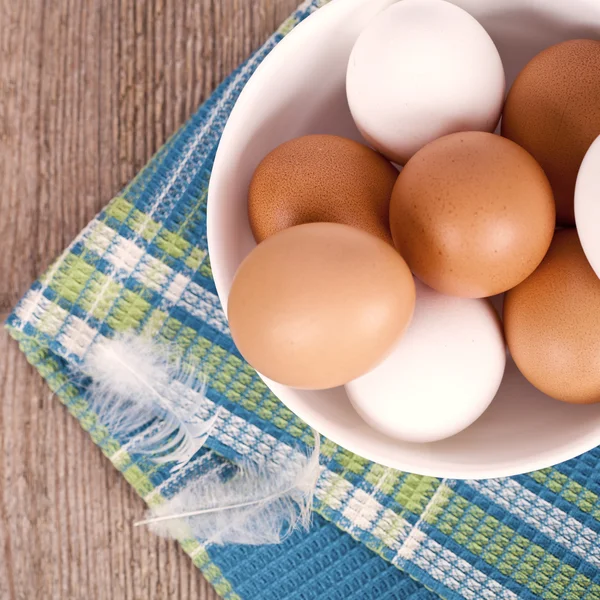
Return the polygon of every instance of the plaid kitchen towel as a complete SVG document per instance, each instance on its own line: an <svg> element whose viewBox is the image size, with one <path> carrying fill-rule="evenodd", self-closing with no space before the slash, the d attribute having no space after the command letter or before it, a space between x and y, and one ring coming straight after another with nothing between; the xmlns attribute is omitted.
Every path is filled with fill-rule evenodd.
<svg viewBox="0 0 600 600"><path fill-rule="evenodd" d="M316 0L302 6L262 48L224 82L186 125L159 151L137 178L94 219L17 305L6 326L32 364L122 474L149 504L170 496L188 479L242 459L281 461L312 441L310 429L275 398L235 349L212 282L206 242L206 190L217 143L232 106L254 69L285 33L324 2ZM224 598L255 600L436 598L459 599L600 599L600 476L596 468L600 453L597 449L559 466L516 477L484 481L451 481L399 472L368 461L324 439L321 461L324 467L317 488L313 526L309 532L296 532L280 546L248 547L204 547L195 540L182 540L183 548ZM174 476L166 465L156 465L129 451L130 443L99 424L85 401L85 381L74 381L71 373L94 342L130 329L179 346L187 363L203 371L209 378L208 396L201 409L209 413L216 403L222 407L215 433L198 456Z"/></svg>

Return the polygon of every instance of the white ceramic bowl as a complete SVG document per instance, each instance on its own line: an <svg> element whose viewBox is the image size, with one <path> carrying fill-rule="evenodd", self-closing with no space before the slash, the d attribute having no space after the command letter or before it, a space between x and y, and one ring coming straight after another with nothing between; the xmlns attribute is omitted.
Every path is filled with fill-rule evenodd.
<svg viewBox="0 0 600 600"><path fill-rule="evenodd" d="M208 242L215 282L224 310L236 269L255 244L247 218L247 188L255 167L268 152L286 140L309 133L333 133L361 140L348 109L345 93L346 64L354 41L373 16L396 0L334 0L296 27L264 60L244 89L226 125L214 163L208 196ZM573 406L550 399L527 383L510 360L500 389L490 408L470 427L450 439L428 444L405 443L386 437L363 422L352 407L343 388L324 391L299 391L265 380L270 389L300 418L336 443L364 457L398 469L426 475L455 478L485 478L512 475L550 466L578 455L600 444L600 406ZM568 39L600 36L600 2L593 0L453 0L481 22L495 42L504 62L508 86L530 58L549 45Z"/></svg>

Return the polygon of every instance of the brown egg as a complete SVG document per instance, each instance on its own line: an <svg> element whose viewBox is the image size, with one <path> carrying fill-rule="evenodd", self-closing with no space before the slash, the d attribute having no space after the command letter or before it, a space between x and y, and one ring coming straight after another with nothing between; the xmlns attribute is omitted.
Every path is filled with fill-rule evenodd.
<svg viewBox="0 0 600 600"><path fill-rule="evenodd" d="M413 272L427 285L445 294L474 298L495 295L517 285L538 266L551 242L555 219L554 206L550 186L541 168L529 154L515 143L494 134L479 132L454 133L433 141L414 155L401 172L393 191L390 209L390 223L395 244Z"/></svg>
<svg viewBox="0 0 600 600"><path fill-rule="evenodd" d="M554 398L571 403L594 403L600 401L600 282L585 257L575 229L558 230L546 256L536 271L518 286L506 294L504 305L504 325L508 346L517 365L523 374L535 387Z"/></svg>
<svg viewBox="0 0 600 600"><path fill-rule="evenodd" d="M272 380L293 387L307 389L324 389L342 385L372 369L387 355L410 321L415 303L415 286L408 267L392 246L365 232L345 225L328 223L312 223L289 228L270 237L255 248L242 263L236 274L228 300L228 319L233 338L240 352L253 367Z"/></svg>
<svg viewBox="0 0 600 600"><path fill-rule="evenodd" d="M399 172L381 155L364 145L352 140L332 135L309 135L286 142L275 149L264 158L255 171L249 189L248 201L249 219L257 243L279 231L299 224L315 222L332 222L345 224L362 229L392 244L388 219L389 203L392 189Z"/></svg>
<svg viewBox="0 0 600 600"><path fill-rule="evenodd" d="M600 133L600 41L590 40L571 40L548 48L533 58L518 76L509 92L503 113L502 124L502 134L528 150L539 162L545 171L552 186L556 203L557 220L559 224L574 225L574 191L577 174L585 154L594 140Z"/></svg>

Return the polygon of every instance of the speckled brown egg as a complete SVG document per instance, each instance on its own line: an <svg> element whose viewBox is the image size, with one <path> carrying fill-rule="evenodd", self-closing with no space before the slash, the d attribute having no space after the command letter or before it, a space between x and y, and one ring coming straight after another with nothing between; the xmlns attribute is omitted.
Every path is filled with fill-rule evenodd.
<svg viewBox="0 0 600 600"><path fill-rule="evenodd" d="M503 292L524 280L540 263L550 244L554 230L555 212L551 189L544 172L532 156L514 142L493 134L480 132L454 133L433 141L414 155L401 172L393 191L390 209L390 222L394 243L412 270L424 283L444 294L473 298L490 296Z"/></svg>
<svg viewBox="0 0 600 600"><path fill-rule="evenodd" d="M600 41L580 39L567 41L546 49L532 59L519 74L508 95L502 117L502 134L525 148L536 158L545 171L552 186L556 203L557 223L567 225L574 225L574 191L577 174L585 154L594 140L600 133Z"/></svg>
<svg viewBox="0 0 600 600"><path fill-rule="evenodd" d="M389 203L392 189L398 174L396 168L381 155L364 145L352 140L332 135L308 135L283 143L268 154L257 167L250 184L248 198L249 221L256 241L260 242L277 232L295 225L314 222L333 222L357 227L391 243L388 219Z"/></svg>
<svg viewBox="0 0 600 600"><path fill-rule="evenodd" d="M536 271L522 283L506 294L504 305L504 324L507 342L512 355L521 372L535 387L556 399L572 403L586 404L600 402L600 281L588 263L574 228L557 231L546 257Z"/></svg>
<svg viewBox="0 0 600 600"><path fill-rule="evenodd" d="M415 288L413 278L406 264L391 245L372 235L353 227L330 223L313 223L296 226L277 233L258 245L244 260L236 273L228 300L228 319L233 339L241 353L254 368L272 380L293 387L305 389L325 389L345 384L375 367L390 351L401 335L411 319L415 301Z"/></svg>

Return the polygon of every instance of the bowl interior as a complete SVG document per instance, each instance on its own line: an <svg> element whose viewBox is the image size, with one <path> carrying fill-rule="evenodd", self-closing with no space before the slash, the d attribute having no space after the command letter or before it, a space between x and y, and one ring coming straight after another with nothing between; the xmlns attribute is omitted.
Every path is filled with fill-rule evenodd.
<svg viewBox="0 0 600 600"><path fill-rule="evenodd" d="M260 65L242 93L228 121L215 160L208 196L208 238L212 267L219 296L226 311L229 290L238 265L255 245L247 217L247 188L256 165L270 150L288 139L311 133L334 133L362 141L351 119L345 96L345 74L348 57L354 41L373 16L396 0L335 0L311 16L286 37ZM264 379L275 394L305 422L335 442L364 457L398 469L439 477L481 478L511 475L545 467L579 455L600 443L600 405L574 406L555 401L530 386L509 358L502 385L490 408L471 426L452 438L429 444L404 443L384 436L363 422L350 404L343 388L324 391L298 391ZM566 39L600 37L600 3L595 0L471 0L453 0L481 22L495 42L502 57L509 86L525 63L543 48Z"/></svg>

